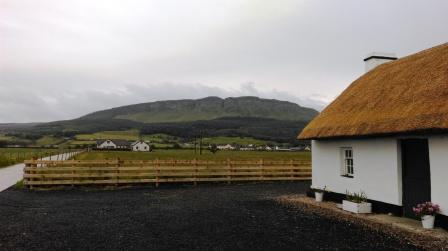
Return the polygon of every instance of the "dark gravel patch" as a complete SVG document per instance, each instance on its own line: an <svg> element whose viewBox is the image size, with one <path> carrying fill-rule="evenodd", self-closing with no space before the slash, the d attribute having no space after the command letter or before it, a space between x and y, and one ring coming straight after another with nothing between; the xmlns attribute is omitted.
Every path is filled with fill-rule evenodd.
<svg viewBox="0 0 448 251"><path fill-rule="evenodd" d="M343 221L327 218L286 205L280 204L274 200L277 196L302 193L310 186L306 181L297 183L268 183L227 185L221 184L200 185L196 187L188 186L163 186L159 188L138 188L110 191L85 191L81 190L49 191L31 191L12 189L0 193L0 249L9 250L206 250L405 250L415 250L415 248L381 232L373 232L366 228Z"/></svg>

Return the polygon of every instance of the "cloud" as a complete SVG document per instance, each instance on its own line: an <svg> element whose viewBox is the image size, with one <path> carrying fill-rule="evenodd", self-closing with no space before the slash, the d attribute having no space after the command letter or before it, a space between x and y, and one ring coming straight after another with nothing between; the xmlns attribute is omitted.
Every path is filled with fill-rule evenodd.
<svg viewBox="0 0 448 251"><path fill-rule="evenodd" d="M195 99L210 96L216 96L224 98L228 97L245 96L256 96L290 101L319 109L323 107L324 103L317 99L303 98L294 96L278 90L262 91L257 89L255 84L251 83L241 84L239 88L233 89L226 89L214 86L209 86L201 84L187 84L161 83L159 84L135 85L125 85L118 89L98 89L84 88L80 89L74 88L67 89L63 86L58 87L42 88L37 90L16 86L5 88L0 86L0 110L5 111L16 111L14 112L2 112L0 115L0 122L40 122L70 119L78 117L94 111L125 105L162 100L189 99Z"/></svg>
<svg viewBox="0 0 448 251"><path fill-rule="evenodd" d="M134 103L168 99L197 98L208 96L222 97L248 95L287 100L320 109L330 102L354 80L363 74L363 56L373 51L395 52L401 57L448 41L448 33L446 28L448 1L436 0L421 1L395 0L347 0L342 4L336 1L285 0L279 1L245 0L95 0L0 0L0 122L46 121L73 118L96 110Z"/></svg>

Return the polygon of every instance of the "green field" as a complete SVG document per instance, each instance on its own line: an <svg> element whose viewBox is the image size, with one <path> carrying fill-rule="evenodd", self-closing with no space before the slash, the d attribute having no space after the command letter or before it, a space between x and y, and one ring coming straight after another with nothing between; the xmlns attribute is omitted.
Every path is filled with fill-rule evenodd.
<svg viewBox="0 0 448 251"><path fill-rule="evenodd" d="M89 134L80 134L76 135L75 140L69 142L70 145L87 145L96 144L96 140L113 139L121 139L131 141L135 141L140 139L139 130L128 130L126 131L105 131ZM174 143L179 143L180 139L176 137L164 134L154 134L152 135L143 135L141 136L144 141L148 141L157 148L167 148L172 147Z"/></svg>
<svg viewBox="0 0 448 251"><path fill-rule="evenodd" d="M208 138L203 138L203 143L206 144L230 144L247 145L251 144L256 145L266 145L272 143L272 142L261 140L256 139L248 137L212 137Z"/></svg>
<svg viewBox="0 0 448 251"><path fill-rule="evenodd" d="M156 150L153 152L140 152L98 151L86 152L76 156L76 160L89 160L112 159L119 158L123 160L142 160L165 159L194 159L194 158L202 160L224 160L228 159L237 160L257 160L261 159L272 160L310 160L311 156L310 152L274 152L252 151L219 151L215 154L210 153L208 150L204 150L201 156L198 151L195 155L194 150Z"/></svg>
<svg viewBox="0 0 448 251"><path fill-rule="evenodd" d="M108 139L122 139L132 141L138 140L141 137L145 141L149 141L156 148L171 148L175 144L181 144L181 139L177 137L165 134L139 135L139 130L129 130L127 131L105 131L89 134L80 134L76 135L75 140L70 141L68 145L84 145L95 144L95 140ZM273 144L273 142L246 137L207 137L202 139L203 145L214 144L230 144L247 145L251 144L260 146L261 145ZM188 142L191 144L194 142Z"/></svg>
<svg viewBox="0 0 448 251"><path fill-rule="evenodd" d="M37 140L36 143L37 147L38 146L56 145L63 142L64 140L65 139L51 136L43 136L43 137Z"/></svg>
<svg viewBox="0 0 448 251"><path fill-rule="evenodd" d="M86 145L96 145L96 141L94 140L72 140L67 143L70 145L81 145L79 146Z"/></svg>
<svg viewBox="0 0 448 251"><path fill-rule="evenodd" d="M3 141L10 141L16 139L14 137L3 135L5 134L0 134L0 140Z"/></svg>
<svg viewBox="0 0 448 251"><path fill-rule="evenodd" d="M51 155L58 152L58 150L56 149L46 149L26 148L0 148L0 168L22 162L27 159L30 159L34 157L42 157Z"/></svg>
<svg viewBox="0 0 448 251"><path fill-rule="evenodd" d="M139 137L139 131L137 130L129 130L125 131L105 131L89 134L79 134L75 137L77 140L88 141L104 139L116 139L133 140L137 140Z"/></svg>

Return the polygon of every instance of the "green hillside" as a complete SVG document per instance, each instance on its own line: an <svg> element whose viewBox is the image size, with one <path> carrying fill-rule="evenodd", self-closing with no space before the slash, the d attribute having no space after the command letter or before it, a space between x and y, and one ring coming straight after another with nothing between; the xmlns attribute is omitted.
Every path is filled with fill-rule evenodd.
<svg viewBox="0 0 448 251"><path fill-rule="evenodd" d="M161 101L124 106L96 112L92 113L80 118L81 120L104 119L118 119L129 120L137 122L148 123L181 122L186 122L202 120L210 120L225 117L243 117L266 118L293 121L308 121L318 114L318 112L309 108L302 107L294 103L270 99L263 99L256 97L240 97L223 99L216 97L208 97L203 99L193 100L183 100Z"/></svg>
<svg viewBox="0 0 448 251"><path fill-rule="evenodd" d="M181 100L161 101L131 105L95 112L76 119L36 124L0 124L0 143L9 144L16 142L21 145L41 145L54 144L60 139L69 139L69 145L80 145L91 144L94 140L104 138L125 138L131 140L136 140L142 135L164 135L175 137L177 141L188 142L197 137L214 138L224 137L226 142L231 138L232 142L241 139L261 140L266 142L297 143L296 137L309 121L318 114L317 110L300 106L290 102L254 97L242 97L228 98L208 97L203 99L193 100ZM164 136L164 145L168 141Z"/></svg>

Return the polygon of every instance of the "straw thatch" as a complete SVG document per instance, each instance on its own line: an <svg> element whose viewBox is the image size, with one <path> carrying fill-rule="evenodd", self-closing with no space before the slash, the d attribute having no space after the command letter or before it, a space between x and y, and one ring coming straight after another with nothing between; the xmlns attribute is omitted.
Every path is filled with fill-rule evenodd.
<svg viewBox="0 0 448 251"><path fill-rule="evenodd" d="M443 44L404 58L378 66L355 81L334 101L326 108L312 121L308 125L299 136L300 139L309 139L343 137L361 137L368 136L439 132L448 132L448 43Z"/></svg>

